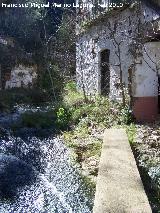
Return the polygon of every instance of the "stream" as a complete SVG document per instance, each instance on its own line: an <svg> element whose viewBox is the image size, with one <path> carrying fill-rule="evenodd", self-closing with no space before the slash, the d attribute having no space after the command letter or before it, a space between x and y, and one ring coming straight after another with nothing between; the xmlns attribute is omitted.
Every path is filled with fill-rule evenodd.
<svg viewBox="0 0 160 213"><path fill-rule="evenodd" d="M93 197L89 196L90 191L83 182L81 177L78 172L78 169L72 166L69 161L69 151L65 146L63 142L59 137L54 135L53 131L45 129L27 128L24 127L13 133L10 128L10 124L17 123L20 118L21 114L29 110L35 112L38 110L47 110L47 108L44 109L27 107L17 107L13 113L1 113L0 116L0 213L77 213L92 213Z"/></svg>

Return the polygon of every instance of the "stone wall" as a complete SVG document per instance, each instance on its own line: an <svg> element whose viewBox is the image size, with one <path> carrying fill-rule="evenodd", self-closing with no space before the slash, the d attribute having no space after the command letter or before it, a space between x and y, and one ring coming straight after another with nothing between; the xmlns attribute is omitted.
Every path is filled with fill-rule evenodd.
<svg viewBox="0 0 160 213"><path fill-rule="evenodd" d="M10 76L7 75L6 81L5 84L5 89L14 88L21 88L19 87L27 88L31 88L35 82L35 81L37 77L37 70L36 66L32 66L28 67L23 65L19 65L15 67L11 70Z"/></svg>
<svg viewBox="0 0 160 213"><path fill-rule="evenodd" d="M140 39L139 37L142 32L143 28L142 26L146 26L146 23L155 21L159 16L153 9L151 9L144 5L138 6L136 4L128 7L123 10L119 11L114 11L99 21L95 20L95 25L92 20L92 25L84 30L78 33L77 46L76 64L77 82L78 88L81 89L84 87L87 93L90 94L101 93L101 83L100 54L105 48L110 50L109 62L110 68L110 98L115 99L120 98L121 91L117 85L119 85L120 77L120 64L123 72L123 81L128 88L128 79L129 75L128 71L133 64L138 63L143 56L142 45L138 44L145 42L145 37L149 38L150 30L145 29L145 35ZM90 24L88 22L88 27Z"/></svg>
<svg viewBox="0 0 160 213"><path fill-rule="evenodd" d="M32 53L27 53L24 49L20 47L20 45L13 37L9 37L1 35L0 36L0 85L0 89L7 89L11 88L20 87L28 88L33 86L37 78L37 66L34 58Z"/></svg>

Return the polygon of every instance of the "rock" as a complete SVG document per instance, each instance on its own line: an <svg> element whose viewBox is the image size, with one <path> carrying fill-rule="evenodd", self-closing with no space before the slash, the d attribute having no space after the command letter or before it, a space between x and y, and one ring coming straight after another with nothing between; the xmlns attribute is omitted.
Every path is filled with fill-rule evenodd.
<svg viewBox="0 0 160 213"><path fill-rule="evenodd" d="M9 199L14 197L16 195L18 188L30 184L34 181L36 177L36 173L32 167L21 160L11 155L1 154L0 155L0 197L3 198Z"/></svg>
<svg viewBox="0 0 160 213"><path fill-rule="evenodd" d="M99 159L98 159L94 156L92 156L86 159L86 160L82 162L82 166L83 174L86 176L92 175L96 177L98 173L98 171Z"/></svg>
<svg viewBox="0 0 160 213"><path fill-rule="evenodd" d="M4 136L2 137L7 136L9 135L9 132L7 130L0 126L0 137Z"/></svg>

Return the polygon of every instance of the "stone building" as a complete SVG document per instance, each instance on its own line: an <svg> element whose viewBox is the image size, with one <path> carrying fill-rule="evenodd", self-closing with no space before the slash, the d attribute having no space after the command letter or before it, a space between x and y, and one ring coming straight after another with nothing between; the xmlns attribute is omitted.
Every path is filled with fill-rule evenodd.
<svg viewBox="0 0 160 213"><path fill-rule="evenodd" d="M82 5L77 9L77 29L76 62L77 60L76 68L77 84L79 89L85 90L87 94L100 94L108 96L112 99L121 100L127 90L131 98L131 104L135 117L140 121L152 121L157 117L160 106L160 96L158 96L158 89L160 85L159 77L160 73L160 1L153 0L143 1L131 1L115 0L111 1L105 0L94 1L94 4L88 0L80 4Z"/></svg>
<svg viewBox="0 0 160 213"><path fill-rule="evenodd" d="M28 66L20 64L16 66L10 71L8 79L5 79L5 89L18 88L31 88L35 82L37 78L37 67L36 65Z"/></svg>
<svg viewBox="0 0 160 213"><path fill-rule="evenodd" d="M33 87L36 82L37 76L37 65L33 59L31 54L28 54L21 49L16 43L14 39L10 37L5 37L0 35L0 89L5 89L18 88L22 87L23 88L29 88Z"/></svg>

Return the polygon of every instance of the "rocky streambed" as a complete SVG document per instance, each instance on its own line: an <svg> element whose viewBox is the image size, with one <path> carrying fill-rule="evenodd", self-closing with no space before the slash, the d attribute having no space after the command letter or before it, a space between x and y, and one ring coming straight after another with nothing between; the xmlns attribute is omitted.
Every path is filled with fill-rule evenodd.
<svg viewBox="0 0 160 213"><path fill-rule="evenodd" d="M22 114L31 108L18 107L13 113L0 115L0 212L3 213L50 213L73 213L88 213L92 212L93 200L93 195L90 190L85 184L80 175L77 168L70 165L69 158L69 151L65 146L62 140L57 137L51 129L22 128L18 129L13 133L10 128L11 125L18 122ZM42 110L39 108L32 108L33 111Z"/></svg>

